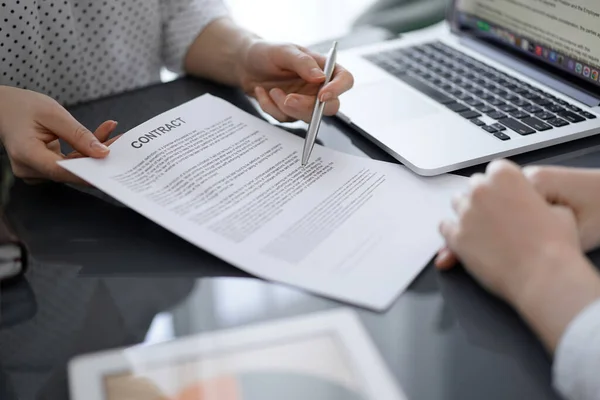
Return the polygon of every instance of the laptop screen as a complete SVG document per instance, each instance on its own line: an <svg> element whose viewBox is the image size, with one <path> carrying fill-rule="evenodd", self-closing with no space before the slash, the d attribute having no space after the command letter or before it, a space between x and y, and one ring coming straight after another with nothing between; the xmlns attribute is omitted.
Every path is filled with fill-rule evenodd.
<svg viewBox="0 0 600 400"><path fill-rule="evenodd" d="M597 91L600 86L600 0L455 0L455 9L454 24L462 31L509 48L534 61L561 71L563 76L577 79L579 84L584 83L590 89Z"/></svg>

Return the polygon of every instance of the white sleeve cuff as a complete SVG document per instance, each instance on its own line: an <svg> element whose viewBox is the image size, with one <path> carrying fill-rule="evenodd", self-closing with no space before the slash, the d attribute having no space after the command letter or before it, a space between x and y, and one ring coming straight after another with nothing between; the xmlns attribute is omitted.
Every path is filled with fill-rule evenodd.
<svg viewBox="0 0 600 400"><path fill-rule="evenodd" d="M556 350L553 368L553 384L557 391L568 400L600 400L600 299L584 309L568 326Z"/></svg>
<svg viewBox="0 0 600 400"><path fill-rule="evenodd" d="M190 46L206 26L215 20L229 15L229 11L222 0L163 0L163 43L162 50L163 62L168 69L178 74L184 71L183 65L185 56Z"/></svg>

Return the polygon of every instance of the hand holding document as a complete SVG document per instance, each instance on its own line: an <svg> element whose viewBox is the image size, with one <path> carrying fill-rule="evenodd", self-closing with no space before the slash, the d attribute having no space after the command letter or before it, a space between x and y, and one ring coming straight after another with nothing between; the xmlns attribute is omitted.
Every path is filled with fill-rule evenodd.
<svg viewBox="0 0 600 400"><path fill-rule="evenodd" d="M302 140L238 109L229 103L208 94L162 114L129 131L111 147L111 154L105 159L76 159L59 162L62 166L138 212L188 241L241 269L262 278L296 286L319 294L377 310L385 309L412 281L442 244L437 228L438 222L450 214L450 196L465 185L465 179L451 175L425 179L414 175L401 166L348 155L319 146L314 147L312 159L305 167L301 165Z"/></svg>

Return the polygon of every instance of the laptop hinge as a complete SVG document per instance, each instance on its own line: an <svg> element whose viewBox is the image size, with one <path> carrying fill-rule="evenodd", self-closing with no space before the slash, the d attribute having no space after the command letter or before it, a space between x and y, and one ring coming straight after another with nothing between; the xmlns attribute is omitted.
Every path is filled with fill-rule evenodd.
<svg viewBox="0 0 600 400"><path fill-rule="evenodd" d="M582 90L561 80L554 78L546 72L529 65L507 54L488 45L474 39L466 37L462 37L460 43L504 65L517 71L522 74L565 95L591 107L596 107L600 105L600 98L588 92Z"/></svg>

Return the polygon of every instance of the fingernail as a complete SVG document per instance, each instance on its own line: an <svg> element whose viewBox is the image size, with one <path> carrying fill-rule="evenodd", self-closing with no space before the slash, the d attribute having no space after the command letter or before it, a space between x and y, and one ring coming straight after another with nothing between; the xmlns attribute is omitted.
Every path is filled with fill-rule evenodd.
<svg viewBox="0 0 600 400"><path fill-rule="evenodd" d="M98 141L93 141L91 144L92 149L94 149L98 150L102 152L108 152L109 150L109 148L103 144Z"/></svg>
<svg viewBox="0 0 600 400"><path fill-rule="evenodd" d="M434 265L439 266L444 257L442 253L442 251L439 251L434 261Z"/></svg>
<svg viewBox="0 0 600 400"><path fill-rule="evenodd" d="M328 92L327 92L321 95L321 102L325 102L330 101L333 97L332 93Z"/></svg>
<svg viewBox="0 0 600 400"><path fill-rule="evenodd" d="M434 262L437 267L440 263L442 263L447 258L449 254L449 250L445 248L439 251L436 257Z"/></svg>
<svg viewBox="0 0 600 400"><path fill-rule="evenodd" d="M324 72L318 68L315 68L310 71L310 75L314 78L324 78L325 76Z"/></svg>
<svg viewBox="0 0 600 400"><path fill-rule="evenodd" d="M285 101L284 104L286 106L293 108L297 108L299 104L298 100L294 97L292 96L288 96Z"/></svg>
<svg viewBox="0 0 600 400"><path fill-rule="evenodd" d="M118 122L113 120L112 122L113 124L113 129L114 127L115 129L118 124Z"/></svg>
<svg viewBox="0 0 600 400"><path fill-rule="evenodd" d="M285 101L282 97L285 95L277 89L272 89L269 93L272 98L277 102L279 102L283 100Z"/></svg>

